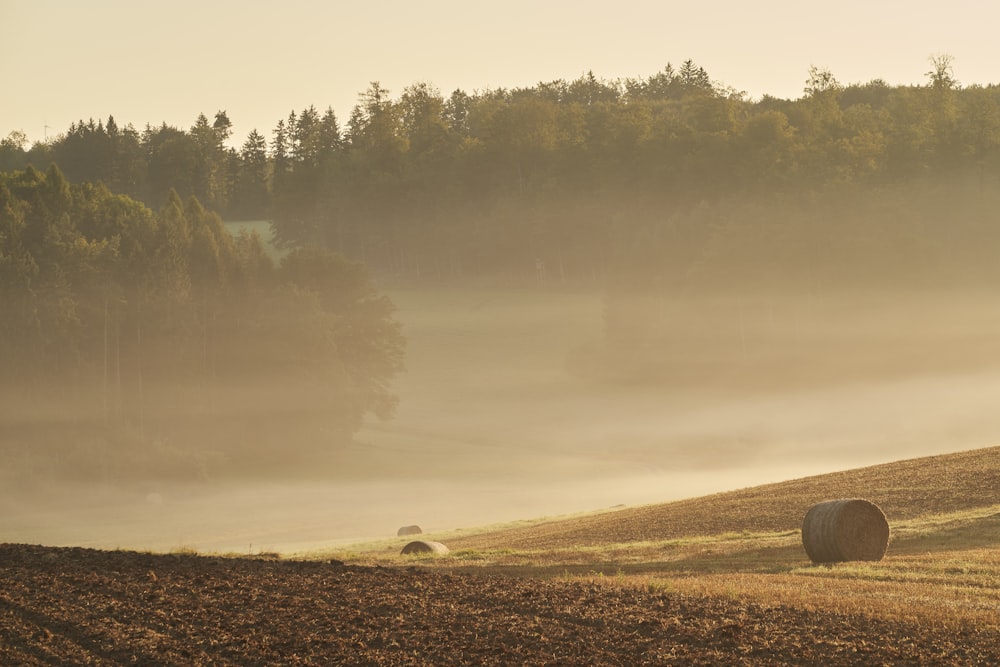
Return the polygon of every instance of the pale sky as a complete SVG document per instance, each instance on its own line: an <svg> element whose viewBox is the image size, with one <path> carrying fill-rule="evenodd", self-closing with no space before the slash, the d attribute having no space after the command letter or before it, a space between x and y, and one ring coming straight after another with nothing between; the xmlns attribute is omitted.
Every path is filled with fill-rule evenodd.
<svg viewBox="0 0 1000 667"><path fill-rule="evenodd" d="M693 2L618 0L510 0L486 3L469 0L354 0L350 2L195 0L0 0L0 138L17 129L34 141L65 131L73 120L114 117L119 125L170 124L187 130L202 111L211 119L220 108L232 119L236 145L255 127L270 140L273 127L293 109L332 107L343 124L368 83L378 80L395 99L407 85L427 81L447 96L454 90L522 87L557 79L573 80L591 69L598 78L650 77L670 62L676 66L688 58L706 69L712 79L759 98L762 94L799 98L811 64L828 69L844 84L882 78L892 85L925 83L931 55L952 55L955 76L962 85L1000 83L999 4L978 0L940 2L853 0L819 4L792 0Z"/></svg>

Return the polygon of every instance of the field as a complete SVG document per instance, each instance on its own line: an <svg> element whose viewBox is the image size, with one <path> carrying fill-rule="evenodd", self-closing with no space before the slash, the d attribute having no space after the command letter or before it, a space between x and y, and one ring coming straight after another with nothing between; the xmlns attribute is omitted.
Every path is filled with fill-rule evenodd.
<svg viewBox="0 0 1000 667"><path fill-rule="evenodd" d="M143 479L87 487L22 475L0 488L0 581L0 664L367 664L380 665L503 664L703 664L1000 665L1000 448L972 449L1000 441L994 344L1000 325L989 295L831 295L821 302L789 296L750 306L719 299L695 314L711 344L684 347L690 366L667 384L596 382L586 368L602 337L602 300L597 292L547 287L539 290L397 290L392 293L409 342L408 371L396 384L402 402L393 422L368 422L357 439L300 479L218 479L186 484ZM865 497L884 509L893 533L887 556L882 562L812 566L799 538L803 515L816 501ZM415 522L452 550L443 557L401 557L396 528Z"/></svg>
<svg viewBox="0 0 1000 667"><path fill-rule="evenodd" d="M385 665L492 664L676 664L985 665L1000 662L1000 447L900 462L664 504L427 536L449 543L449 556L397 556L404 538L353 546L350 551L314 552L296 558L216 556L0 545L0 661L4 664L360 664ZM828 498L866 496L885 509L893 532L888 554L882 562L812 566L804 556L797 531L809 504Z"/></svg>

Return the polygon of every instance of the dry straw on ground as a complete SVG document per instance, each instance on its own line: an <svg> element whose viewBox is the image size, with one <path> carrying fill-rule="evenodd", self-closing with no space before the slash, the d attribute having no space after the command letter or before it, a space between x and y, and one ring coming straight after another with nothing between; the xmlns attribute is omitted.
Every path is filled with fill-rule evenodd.
<svg viewBox="0 0 1000 667"><path fill-rule="evenodd" d="M422 529L417 525L411 525L405 526L399 528L397 532L397 536L406 536L411 535L422 534Z"/></svg>
<svg viewBox="0 0 1000 667"><path fill-rule="evenodd" d="M441 555L449 553L449 548L440 542L420 540L413 541L404 546L400 555L425 554L436 554Z"/></svg>
<svg viewBox="0 0 1000 667"><path fill-rule="evenodd" d="M842 499L820 503L811 507L805 516L802 527L803 545L809 558L815 563L826 563L848 561L878 561L884 557L889 542L889 526L883 511L877 506L869 501L861 499Z"/></svg>

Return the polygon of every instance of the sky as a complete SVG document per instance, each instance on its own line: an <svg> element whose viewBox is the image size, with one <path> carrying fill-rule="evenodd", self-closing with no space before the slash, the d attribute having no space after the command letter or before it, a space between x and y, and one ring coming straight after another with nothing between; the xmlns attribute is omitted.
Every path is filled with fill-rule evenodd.
<svg viewBox="0 0 1000 667"><path fill-rule="evenodd" d="M880 78L892 85L925 83L931 56L950 55L960 85L1000 83L1000 43L995 34L1000 4L973 0L947 2L846 0L834 3L804 3L799 0L718 1L713 3L622 0L510 0L490 3L461 0L369 0L364 2L189 0L159 1L131 0L0 0L0 138L21 130L34 142L66 131L73 121L114 117L119 125L166 124L190 129L200 112L211 118L224 109L233 123L233 144L238 146L253 128L270 138L275 125L292 110L332 108L343 123L369 83L377 80L395 98L408 86L423 81L443 92L522 87L559 79L573 80L591 70L599 79L645 78L690 58L714 79L750 96L800 97L811 65L827 69L844 85Z"/></svg>

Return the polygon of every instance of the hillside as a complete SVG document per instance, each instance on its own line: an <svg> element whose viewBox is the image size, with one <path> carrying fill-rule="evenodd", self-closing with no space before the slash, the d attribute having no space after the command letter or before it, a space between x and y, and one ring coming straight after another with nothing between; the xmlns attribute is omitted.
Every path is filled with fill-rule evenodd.
<svg viewBox="0 0 1000 667"><path fill-rule="evenodd" d="M919 458L783 482L663 504L639 507L500 531L493 531L454 539L448 544L457 549L486 549L500 545L509 549L548 549L670 539L728 533L762 533L798 530L807 509L815 503L835 498L858 497L868 499L880 506L891 523L927 515L936 515L992 506L1000 503L1000 446L951 454Z"/></svg>
<svg viewBox="0 0 1000 667"><path fill-rule="evenodd" d="M419 562L423 566L479 575L501 573L519 577L582 580L612 588L660 590L701 598L736 600L807 611L826 610L875 620L917 621L923 628L937 627L963 634L972 628L1000 630L996 611L1000 604L1000 447L906 460L686 500L458 534L433 535L453 549L449 557L408 560L390 540L350 555L356 562L379 563ZM891 531L888 553L880 562L850 562L824 566L813 566L802 547L801 527L804 514L815 502L844 497L865 497L879 504L886 512Z"/></svg>
<svg viewBox="0 0 1000 667"><path fill-rule="evenodd" d="M1000 514L997 503L1000 446L956 454L915 459L676 502L449 538L453 551L445 557L400 557L397 544L374 551L341 554L342 561L318 553L306 560L145 553L0 544L0 664L335 664L408 665L447 664L765 665L996 664L1000 657L1000 549ZM850 495L870 497L886 509L896 537L882 562L810 566L797 536L803 510L815 501Z"/></svg>

